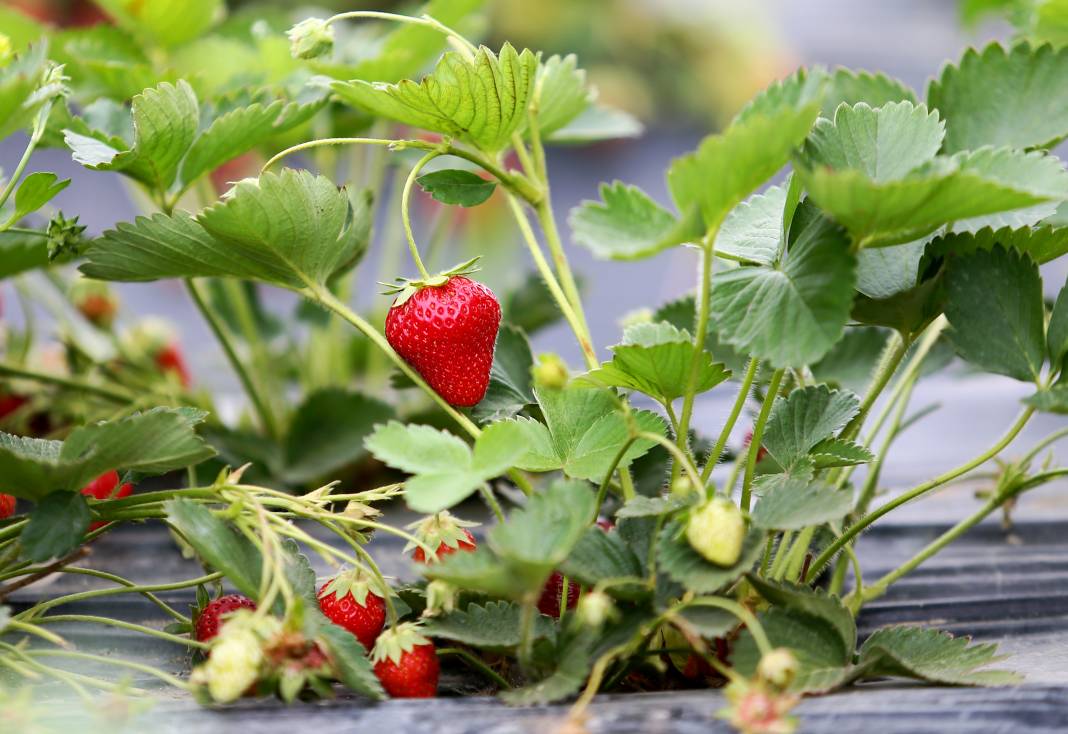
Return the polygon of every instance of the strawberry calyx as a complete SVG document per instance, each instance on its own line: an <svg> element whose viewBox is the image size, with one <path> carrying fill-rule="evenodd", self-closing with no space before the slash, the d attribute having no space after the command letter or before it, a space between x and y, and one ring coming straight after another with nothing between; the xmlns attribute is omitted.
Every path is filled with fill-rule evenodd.
<svg viewBox="0 0 1068 734"><path fill-rule="evenodd" d="M339 573L324 585L318 595L319 599L334 595L339 601L350 594L359 606L366 606L368 594L373 594L383 599L388 593L377 579L365 570L361 568L354 568Z"/></svg>
<svg viewBox="0 0 1068 734"><path fill-rule="evenodd" d="M465 529L479 526L480 523L462 520L445 510L405 526L413 531L413 535L426 546L432 549L436 552L443 546L453 551L459 548L461 544L471 544L470 536ZM409 541L404 548L404 553L419 547L416 543Z"/></svg>
<svg viewBox="0 0 1068 734"><path fill-rule="evenodd" d="M371 653L371 663L377 663L387 660L399 666L401 658L405 653L409 653L417 647L432 644L428 638L421 634L419 624L414 622L402 623L384 631L378 638Z"/></svg>
<svg viewBox="0 0 1068 734"><path fill-rule="evenodd" d="M406 302L421 289L431 287L438 288L447 284L453 277L464 276L477 272L480 268L477 264L481 257L475 257L454 267L431 276L429 278L417 279L396 278L394 283L378 283L385 288L382 295L392 295L396 296L391 308L402 306Z"/></svg>

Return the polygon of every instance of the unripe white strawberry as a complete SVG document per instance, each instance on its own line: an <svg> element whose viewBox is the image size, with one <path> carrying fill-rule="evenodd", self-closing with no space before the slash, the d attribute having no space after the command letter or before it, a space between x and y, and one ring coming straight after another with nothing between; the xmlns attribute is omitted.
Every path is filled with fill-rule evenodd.
<svg viewBox="0 0 1068 734"><path fill-rule="evenodd" d="M746 530L745 520L739 508L728 500L717 497L705 503L692 511L686 527L686 536L690 546L709 562L725 567L734 565L739 559Z"/></svg>

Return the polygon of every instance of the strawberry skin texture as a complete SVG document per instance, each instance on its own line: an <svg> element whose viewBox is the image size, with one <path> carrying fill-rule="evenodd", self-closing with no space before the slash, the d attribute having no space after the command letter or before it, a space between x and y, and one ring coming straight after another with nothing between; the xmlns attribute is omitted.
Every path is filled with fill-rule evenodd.
<svg viewBox="0 0 1068 734"><path fill-rule="evenodd" d="M232 594L220 597L210 602L199 614L195 623L195 639L200 642L206 642L214 638L219 632L223 616L243 608L253 610L257 609L255 602L239 594Z"/></svg>
<svg viewBox="0 0 1068 734"><path fill-rule="evenodd" d="M564 575L555 570L546 582L536 607L543 614L555 618L560 618L561 597L563 593ZM569 579L568 585L566 607L569 611L577 605L580 593L580 585Z"/></svg>
<svg viewBox="0 0 1068 734"><path fill-rule="evenodd" d="M460 540L456 547L450 547L444 542L439 545L435 553L439 560L448 555L460 551L470 552L476 550L477 545L474 537L467 529L461 529L468 541ZM426 555L422 548L416 548L412 556L413 560L418 563L426 563Z"/></svg>
<svg viewBox="0 0 1068 734"><path fill-rule="evenodd" d="M472 407L482 400L488 387L496 338L501 318L500 305L490 288L462 276L455 276L439 287L423 287L402 304L391 308L386 318L385 333L389 343L449 404L458 407Z"/></svg>
<svg viewBox="0 0 1068 734"><path fill-rule="evenodd" d="M125 497L130 495L133 489L133 484L126 483L119 486L119 474L113 470L101 475L84 487L81 493L99 500L106 500ZM95 521L89 527L90 532L106 524L102 521Z"/></svg>
<svg viewBox="0 0 1068 734"><path fill-rule="evenodd" d="M6 519L10 517L15 513L16 505L16 499L14 496L0 493L0 520Z"/></svg>
<svg viewBox="0 0 1068 734"><path fill-rule="evenodd" d="M382 598L372 592L368 592L363 606L359 604L350 592L339 599L335 593L327 593L329 581L319 589L318 603L323 614L333 622L352 633L366 649L370 650L384 627L386 616L385 604Z"/></svg>
<svg viewBox="0 0 1068 734"><path fill-rule="evenodd" d="M401 655L397 664L386 658L375 664L374 672L389 695L394 698L431 698L436 696L440 669L438 658L433 644L416 646Z"/></svg>

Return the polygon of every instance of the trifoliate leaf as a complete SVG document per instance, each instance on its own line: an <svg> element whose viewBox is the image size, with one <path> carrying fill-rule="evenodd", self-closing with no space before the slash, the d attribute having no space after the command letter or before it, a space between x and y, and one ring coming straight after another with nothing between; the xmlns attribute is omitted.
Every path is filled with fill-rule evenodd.
<svg viewBox="0 0 1068 734"><path fill-rule="evenodd" d="M847 609L839 598L823 591L802 585L785 582L774 582L751 573L748 578L758 593L770 603L783 609L812 617L822 621L835 631L844 650L851 655L857 645L857 630L853 614Z"/></svg>
<svg viewBox="0 0 1068 734"><path fill-rule="evenodd" d="M585 201L571 211L569 218L574 241L584 245L599 257L620 260L643 259L675 245L700 240L703 230L696 207L690 209L691 215L679 219L655 202L638 188L617 181L610 184L602 184L600 191L603 202Z"/></svg>
<svg viewBox="0 0 1068 734"><path fill-rule="evenodd" d="M1068 414L1068 385L1060 385L1040 390L1024 399L1025 403L1043 412L1059 414Z"/></svg>
<svg viewBox="0 0 1068 734"><path fill-rule="evenodd" d="M585 110L563 127L548 136L548 142L566 144L582 144L615 139L639 137L645 129L639 120L624 111L591 103Z"/></svg>
<svg viewBox="0 0 1068 734"><path fill-rule="evenodd" d="M631 435L627 419L620 411L616 398L605 389L573 384L561 390L544 390L537 393L538 401L546 420L545 424L529 419L519 418L514 421L521 428L525 452L516 464L520 468L541 472L562 469L567 476L599 482L603 480L620 448ZM665 434L666 428L660 417L648 411L635 411L632 416L638 431ZM650 449L654 442L640 439L633 442L618 466L623 468Z"/></svg>
<svg viewBox="0 0 1068 734"><path fill-rule="evenodd" d="M798 459L806 457L821 442L829 438L848 423L859 412L860 402L856 395L846 390L831 390L825 385L817 385L795 390L784 399L776 400L764 431L763 445L780 466L789 467Z"/></svg>
<svg viewBox="0 0 1068 734"><path fill-rule="evenodd" d="M147 3L136 0L98 0L98 4L119 26L138 36L146 36L157 44L165 46L176 46L199 36L222 18L225 13L225 4L223 0L153 0Z"/></svg>
<svg viewBox="0 0 1068 734"><path fill-rule="evenodd" d="M500 651L514 648L520 644L520 619L522 611L518 604L491 600L483 605L474 603L470 604L463 610L457 610L425 622L421 630L428 637L451 640L480 648ZM553 634L553 624L547 616L536 615L533 633L534 639L550 638Z"/></svg>
<svg viewBox="0 0 1068 734"><path fill-rule="evenodd" d="M293 415L285 441L285 467L282 473L286 480L298 484L329 476L365 455L364 441L376 424L384 422L393 417L394 411L388 404L363 394L338 388L326 388L308 394Z"/></svg>
<svg viewBox="0 0 1068 734"><path fill-rule="evenodd" d="M817 121L804 146L803 156L809 166L825 166L837 171L848 170L862 171L870 180L879 183L900 179L916 168L932 159L939 152L944 132L944 124L939 118L937 111L930 111L924 106L901 100L876 109L864 103L851 106L843 104L835 112L833 120L821 119Z"/></svg>
<svg viewBox="0 0 1068 734"><path fill-rule="evenodd" d="M148 475L158 475L197 464L216 454L196 433L195 426L205 417L203 412L184 409L158 408L121 419L77 428L63 441L26 438L0 433L0 475L5 477L5 491L17 497L37 501L54 491L76 491L100 474L113 469L131 470Z"/></svg>
<svg viewBox="0 0 1068 734"><path fill-rule="evenodd" d="M63 492L50 495L40 500L29 516L29 521L19 536L23 551L28 559L38 563L66 555L81 543L90 524L91 514L85 497L79 493L71 493Z"/></svg>
<svg viewBox="0 0 1068 734"><path fill-rule="evenodd" d="M707 136L695 151L675 160L667 172L669 187L678 209L686 213L694 203L700 207L708 231L717 229L729 211L787 163L792 152L806 137L819 112L819 101L822 80L811 78L802 70L785 81L774 84L750 103L723 133Z"/></svg>
<svg viewBox="0 0 1068 734"><path fill-rule="evenodd" d="M470 207L483 203L491 196L497 184L470 171L451 169L444 169L420 176L416 181L422 189L428 193L436 200L446 204Z"/></svg>
<svg viewBox="0 0 1068 734"><path fill-rule="evenodd" d="M758 617L772 647L788 648L798 660L798 672L789 689L794 692L828 692L850 681L852 650L847 650L834 628L823 619L773 605ZM733 648L732 665L743 677L755 674L762 655L748 630L743 630Z"/></svg>
<svg viewBox="0 0 1068 734"><path fill-rule="evenodd" d="M771 186L761 194L754 195L739 204L727 215L715 239L715 255L746 263L771 266L779 260L784 245L783 234L783 221L787 198L787 187ZM789 214L792 219L792 209Z"/></svg>
<svg viewBox="0 0 1068 734"><path fill-rule="evenodd" d="M391 421L377 427L365 442L366 447L376 458L393 467L415 475L406 482L406 499L409 507L421 512L432 513L451 507L469 496L487 481L506 472L523 455L522 432L514 423L500 422L487 427L476 440L473 450L463 441L454 435L426 426Z"/></svg>
<svg viewBox="0 0 1068 734"><path fill-rule="evenodd" d="M851 492L836 489L820 482L810 482L796 479L778 483L770 490L763 492L752 513L752 523L756 527L772 530L799 530L812 525L818 525L840 519L851 511L853 502Z"/></svg>
<svg viewBox="0 0 1068 734"><path fill-rule="evenodd" d="M592 371L580 379L594 384L640 391L664 403L669 403L685 394L688 385L695 346L690 335L666 322L633 325L625 331L623 343L612 348L614 355L612 361L604 363L600 368ZM698 370L695 388L697 393L704 393L729 378L730 372L721 364L715 363L706 351L698 357Z"/></svg>
<svg viewBox="0 0 1068 734"><path fill-rule="evenodd" d="M913 90L900 81L879 73L838 68L829 76L823 100L822 115L827 118L833 118L840 104L855 105L863 102L873 108L878 108L890 103L905 101L916 103L916 98Z"/></svg>
<svg viewBox="0 0 1068 734"><path fill-rule="evenodd" d="M1050 318L1047 331L1047 342L1051 363L1055 370L1068 354L1068 282L1060 291L1054 306Z"/></svg>
<svg viewBox="0 0 1068 734"><path fill-rule="evenodd" d="M950 222L1029 207L1048 201L1058 201L1068 196L1068 176L1059 160L1039 153L1023 153L1005 148L985 148L974 152L958 154L950 158L938 157L897 180L877 182L858 170L835 170L822 166L811 168L800 159L796 174L802 179L811 198L849 231L854 240L867 247L892 245L915 240Z"/></svg>
<svg viewBox="0 0 1068 734"><path fill-rule="evenodd" d="M996 643L972 644L969 637L958 638L940 630L907 626L896 626L877 630L861 646L858 667L863 668L868 676L887 676L912 678L934 684L991 686L1019 684L1023 677L1011 671L984 669L989 665L1005 658L997 655Z"/></svg>
<svg viewBox="0 0 1068 734"><path fill-rule="evenodd" d="M15 208L3 227L12 226L28 215L36 211L42 207L70 184L70 179L60 181L55 173L35 172L27 176L20 183L15 193Z"/></svg>
<svg viewBox="0 0 1068 734"><path fill-rule="evenodd" d="M535 87L535 96L538 128L543 136L548 136L563 128L582 113L593 101L594 95L588 87L585 70L578 69L576 56L571 54L564 57L553 55L540 64Z"/></svg>
<svg viewBox="0 0 1068 734"><path fill-rule="evenodd" d="M1036 48L1025 43L1008 50L998 43L991 43L982 50L968 49L958 64L945 66L940 78L931 82L928 91L928 103L942 113L947 125L944 149L948 152L976 149L986 145L1005 146L1016 148L1051 147L1068 135L1068 107L1059 91L1068 83L1068 51L1055 49L1047 45Z"/></svg>
<svg viewBox="0 0 1068 734"><path fill-rule="evenodd" d="M531 347L526 335L520 328L504 323L499 330L490 375L490 381L485 397L473 410L474 417L482 423L510 418L535 401L532 385L531 370L534 364Z"/></svg>
<svg viewBox="0 0 1068 734"><path fill-rule="evenodd" d="M415 127L448 135L488 152L498 152L525 122L527 107L532 93L538 65L537 57L527 49L520 53L506 43L498 56L485 47L480 47L473 61L468 61L459 52L448 52L440 60L432 73L419 82L403 80L396 84L371 83L360 80L332 83L331 88L342 101L383 117Z"/></svg>
<svg viewBox="0 0 1068 734"><path fill-rule="evenodd" d="M980 250L968 256L954 259L949 265L945 280L947 299L945 313L952 327L949 337L961 357L982 369L1024 381L1034 381L1039 378L1045 355L1044 308L1042 301L1042 283L1037 264L1025 255L998 247L990 251Z"/></svg>
<svg viewBox="0 0 1068 734"><path fill-rule="evenodd" d="M698 593L713 593L750 571L759 560L764 547L765 533L761 530L752 527L746 535L738 561L732 567L724 567L709 562L692 548L685 536L682 523L677 520L668 523L659 534L657 561L661 570L688 590Z"/></svg>
<svg viewBox="0 0 1068 734"><path fill-rule="evenodd" d="M90 277L106 280L144 281L171 277L228 276L262 281L297 290L321 286L356 259L366 246L366 206L357 213L347 193L325 177L288 169L239 182L227 198L203 211L195 221L183 212L170 216L159 214L119 225L94 243L81 270Z"/></svg>
<svg viewBox="0 0 1068 734"><path fill-rule="evenodd" d="M1044 264L1060 257L1068 252L1068 227L1053 227L1048 225L1035 228L1028 227L1018 228L1007 227L998 229L984 228L974 232L956 232L942 235L934 239L926 249L925 260L952 255L964 256L980 250L988 251L999 245L1027 255L1037 263Z"/></svg>
<svg viewBox="0 0 1068 734"><path fill-rule="evenodd" d="M818 360L838 341L848 321L855 276L855 261L843 231L809 205L803 204L798 209L791 232L792 245L775 265L744 266L717 274L711 298L711 312L720 340L777 367L805 365Z"/></svg>

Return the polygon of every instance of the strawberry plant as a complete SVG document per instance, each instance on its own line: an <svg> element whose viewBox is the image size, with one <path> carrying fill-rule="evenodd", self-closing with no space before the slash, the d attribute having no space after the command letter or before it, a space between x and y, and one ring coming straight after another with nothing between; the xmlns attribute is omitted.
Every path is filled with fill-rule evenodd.
<svg viewBox="0 0 1068 734"><path fill-rule="evenodd" d="M330 696L339 684L369 698L435 696L441 665L467 669L510 705L572 700L569 722L578 727L595 693L699 685L727 688L723 716L742 732L789 731L798 698L881 677L909 678L937 685L1005 685L1019 676L991 668L997 650L932 629L890 626L858 640L856 615L902 577L1027 491L1068 475L1046 452L1063 429L1024 449L1013 443L1036 412L1068 413L1068 286L1047 302L1040 267L1068 253L1068 171L1050 149L1067 137L1068 50L1026 43L970 50L931 81L924 98L884 74L804 68L759 93L727 126L666 167L672 208L617 180L569 213L570 240L603 258L636 262L677 247L693 253L694 290L628 319L617 345L596 344L551 198L547 146L633 134L633 120L598 105L575 58L475 45L462 31L478 2L431 2L420 16L361 10L295 23L267 11L223 17L221 1L105 1L111 24L53 32L22 18L0 69L1 131L29 130L25 153L0 190L0 276L13 279L25 318L5 326L0 447L0 594L0 664L19 686L47 677L81 692L88 678L51 663L60 658L140 671L210 703L252 696ZM950 351L973 368L1030 386L1016 420L991 434L987 451L887 499L877 497L894 442L915 418L909 407L918 381L948 364ZM444 211L504 205L540 281L500 294L481 282L480 260L503 243L434 266L412 220L419 190ZM233 416L196 379L167 325L127 319L108 283L179 280L220 346L247 399ZM882 578L864 577L856 543L876 521L982 469L990 491L958 522ZM122 177L145 212L96 236L47 205L68 183L34 167L37 147L65 146L80 165ZM100 537L129 522L164 523L204 574L152 586L80 565ZM73 649L48 626L58 622L117 626L191 651L180 671ZM355 308L376 214L412 263L388 274L377 308ZM119 594L141 594L172 621L168 626L61 611L66 604ZM97 576L105 585L28 604L10 596L46 576L65 572ZM578 363L532 351L527 333L559 316L571 331ZM698 398L712 392L731 395L731 410L711 436L694 430ZM42 364L34 303L52 304L63 358ZM263 306L266 288L293 293L296 313L279 316ZM398 528L380 506L401 500L422 519ZM403 583L380 570L386 551L411 562ZM184 590L197 601L190 617L155 595ZM389 536L405 550L388 551L371 537ZM330 573L318 583L310 558ZM204 64L217 52L232 64Z"/></svg>

